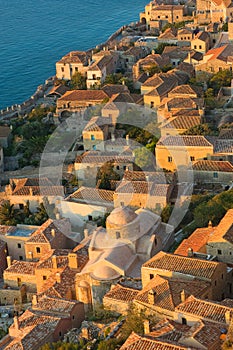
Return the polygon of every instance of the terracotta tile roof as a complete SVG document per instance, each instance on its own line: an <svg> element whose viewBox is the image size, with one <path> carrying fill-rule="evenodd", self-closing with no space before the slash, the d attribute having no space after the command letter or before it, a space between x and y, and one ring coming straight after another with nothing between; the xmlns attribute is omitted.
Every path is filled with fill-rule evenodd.
<svg viewBox="0 0 233 350"><path fill-rule="evenodd" d="M160 184L172 183L174 178L174 174L170 173L158 172L160 171L154 172L134 171L126 170L124 173L124 177L122 178L128 181L147 181L154 182Z"/></svg>
<svg viewBox="0 0 233 350"><path fill-rule="evenodd" d="M185 333L189 331L191 327L186 325L180 324L172 320L165 318L160 321L154 326L152 328L150 333L146 334L147 337L153 338L157 338L161 340L165 340L172 341L178 343L179 341Z"/></svg>
<svg viewBox="0 0 233 350"><path fill-rule="evenodd" d="M12 192L12 195L21 196L28 196L32 195L39 196L64 196L64 191L63 186L54 186L51 181L47 178L25 178L21 179L11 179L11 182L16 185Z"/></svg>
<svg viewBox="0 0 233 350"><path fill-rule="evenodd" d="M144 336L140 336L134 333L132 333L127 340L120 349L121 350L191 350L195 349L195 348L188 346L188 347L184 345L173 344L170 342L157 340L153 339L149 339L148 337Z"/></svg>
<svg viewBox="0 0 233 350"><path fill-rule="evenodd" d="M112 204L113 202L113 196L114 192L113 191L95 188L88 187L82 186L76 191L67 198L67 201L85 201L88 205L90 201L93 202L102 202L106 204Z"/></svg>
<svg viewBox="0 0 233 350"><path fill-rule="evenodd" d="M224 140L228 139L233 140L233 128L228 128L230 129L221 129L219 135L218 139L219 138L220 139L224 139Z"/></svg>
<svg viewBox="0 0 233 350"><path fill-rule="evenodd" d="M229 209L218 225L219 226L215 227L214 232L209 238L208 243L213 242L218 242L227 241L232 244L233 244L233 209Z"/></svg>
<svg viewBox="0 0 233 350"><path fill-rule="evenodd" d="M187 274L199 278L211 279L216 270L221 263L194 258L190 258L182 256L166 253L161 251L148 261L142 265L144 267L159 270L172 271L183 274Z"/></svg>
<svg viewBox="0 0 233 350"><path fill-rule="evenodd" d="M181 292L184 290L186 297L193 294L198 297L201 297L210 287L209 283L204 282L199 280L187 280L170 277L166 277L158 275L155 276L138 294L135 298L135 301L144 303L149 304L148 298L148 294L152 289L156 294L155 306L163 309L170 310L174 310L176 306L181 303Z"/></svg>
<svg viewBox="0 0 233 350"><path fill-rule="evenodd" d="M71 51L71 52L67 54L60 60L56 63L80 63L84 64L86 61L88 56L86 52L84 51Z"/></svg>
<svg viewBox="0 0 233 350"><path fill-rule="evenodd" d="M91 64L91 66L89 66L88 71L97 71L101 70L105 67L113 60L113 56L109 55L105 55L105 56L100 57L98 60Z"/></svg>
<svg viewBox="0 0 233 350"><path fill-rule="evenodd" d="M203 136L188 136L184 135L180 136L173 136L169 135L161 138L160 139L157 144L157 145L183 147L213 147L213 145Z"/></svg>
<svg viewBox="0 0 233 350"><path fill-rule="evenodd" d="M59 323L62 317L57 317L46 315L37 314L35 311L26 310L19 318L19 326L22 333L17 333L16 337L11 337L11 341L7 345L6 347L1 348L5 350L13 350L11 349L17 350L21 349L26 350L33 350L38 347L42 339L52 335ZM10 326L10 332L15 330L15 326L14 324Z"/></svg>
<svg viewBox="0 0 233 350"><path fill-rule="evenodd" d="M163 5L159 5L153 6L153 10L160 11L171 11L180 10L184 9L184 5L167 5L161 4Z"/></svg>
<svg viewBox="0 0 233 350"><path fill-rule="evenodd" d="M226 311L229 311L231 316L233 315L233 309L230 307L225 306L220 303L222 302L215 302L198 299L193 296L191 296L183 303L182 303L176 307L176 311L200 317L206 320L224 324L226 324L225 315Z"/></svg>
<svg viewBox="0 0 233 350"><path fill-rule="evenodd" d="M101 163L114 162L125 163L132 162L134 158L131 154L127 155L123 153L120 154L112 152L110 153L104 152L106 153L100 152L95 151L97 152L92 151L94 152L86 152L82 155L76 157L75 163L84 163L88 164L93 163Z"/></svg>
<svg viewBox="0 0 233 350"><path fill-rule="evenodd" d="M35 310L40 310L57 313L68 313L68 314L72 311L74 307L77 303L77 301L74 301L63 299L54 298L43 295L43 296L38 298L38 301L36 305L34 306L33 304L32 309Z"/></svg>
<svg viewBox="0 0 233 350"><path fill-rule="evenodd" d="M59 220L56 220L48 219L45 223L41 225L39 229L38 229L34 232L33 233L27 241L27 243L50 243L60 235L64 233L59 229ZM52 231L53 230L54 230L55 236L53 236Z"/></svg>
<svg viewBox="0 0 233 350"><path fill-rule="evenodd" d="M83 131L102 131L105 125L110 125L111 123L111 119L106 117L102 118L103 117L92 117L90 121L88 122Z"/></svg>
<svg viewBox="0 0 233 350"><path fill-rule="evenodd" d="M233 145L232 140L227 140L219 139L217 140L216 141L214 147L214 152L217 153L227 153L225 154L231 153L232 155L233 151Z"/></svg>
<svg viewBox="0 0 233 350"><path fill-rule="evenodd" d="M201 160L196 162L193 164L193 170L196 171L216 171L225 172L229 172L233 173L233 165L228 161L219 161L205 160Z"/></svg>
<svg viewBox="0 0 233 350"><path fill-rule="evenodd" d="M121 286L120 284L115 285L110 291L105 294L104 298L106 298L120 301L129 303L133 301L139 292L138 290Z"/></svg>
<svg viewBox="0 0 233 350"><path fill-rule="evenodd" d="M191 235L191 236L186 239L185 238L176 250L175 250L174 254L185 256L188 256L188 249L191 248L193 249L193 252L200 252L201 249L203 253L205 251L207 251L205 247L211 234L213 233L214 229L213 227L210 227L206 228L199 228L194 231Z"/></svg>
<svg viewBox="0 0 233 350"><path fill-rule="evenodd" d="M195 91L194 91L190 85L186 84L182 85L180 85L176 87L169 92L169 96L172 95L196 95L197 98L197 95Z"/></svg>
<svg viewBox="0 0 233 350"><path fill-rule="evenodd" d="M173 118L170 120L165 124L161 126L161 128L168 129L186 130L187 130L195 126L200 124L201 118L200 116L186 116L186 112L185 110L183 114L184 115Z"/></svg>
<svg viewBox="0 0 233 350"><path fill-rule="evenodd" d="M206 40L209 39L209 33L208 32L204 32L200 31L196 36L194 39L194 40L197 39L204 41L208 41Z"/></svg>
<svg viewBox="0 0 233 350"><path fill-rule="evenodd" d="M97 101L101 102L105 99L109 97L108 96L103 90L74 90L72 91L67 91L60 99L59 97L59 101Z"/></svg>
<svg viewBox="0 0 233 350"><path fill-rule="evenodd" d="M185 97L175 97L171 98L167 98L162 101L162 104L165 104L167 109L169 110L174 109L198 109L200 105L201 106L203 105L203 101L204 100L200 99Z"/></svg>
<svg viewBox="0 0 233 350"><path fill-rule="evenodd" d="M160 184L152 182L142 181L135 181L131 182L122 180L119 184L119 185L116 189L115 193L129 193L142 194L146 194L152 196L164 196L166 197L170 188L170 184Z"/></svg>
<svg viewBox="0 0 233 350"><path fill-rule="evenodd" d="M114 84L107 84L103 86L102 89L111 99L112 95L113 95L124 92L129 92L129 91L126 85Z"/></svg>
<svg viewBox="0 0 233 350"><path fill-rule="evenodd" d="M48 92L46 96L55 95L53 94L60 96L60 97L66 93L66 92L70 90L69 89L67 86L60 84L62 85L53 86L51 90Z"/></svg>
<svg viewBox="0 0 233 350"><path fill-rule="evenodd" d="M160 35L158 38L158 40L171 39L171 40L173 39L177 39L177 31L172 30L172 28L169 28L167 29L161 34Z"/></svg>
<svg viewBox="0 0 233 350"><path fill-rule="evenodd" d="M174 116L172 117L177 117L179 116L184 117L184 114L186 117L190 116L188 117L198 117L196 116L200 117L199 111L197 110L177 110L179 111L175 111L172 115Z"/></svg>
<svg viewBox="0 0 233 350"><path fill-rule="evenodd" d="M55 270L59 269L63 269L68 266L68 254L72 251L69 249L53 249L48 252L49 253L44 254L37 264L36 268L39 269L53 269L53 264L52 257L54 256L56 257L57 267Z"/></svg>
<svg viewBox="0 0 233 350"><path fill-rule="evenodd" d="M138 103L142 100L142 96L139 94L131 94L127 92L121 92L123 93L118 93L114 95L113 94L110 100L109 99L109 104L113 102L117 107L119 103Z"/></svg>
<svg viewBox="0 0 233 350"><path fill-rule="evenodd" d="M12 263L12 265L8 267L5 271L7 273L19 274L26 275L35 275L35 270L37 266L37 264L36 262L32 262L20 261L14 260Z"/></svg>

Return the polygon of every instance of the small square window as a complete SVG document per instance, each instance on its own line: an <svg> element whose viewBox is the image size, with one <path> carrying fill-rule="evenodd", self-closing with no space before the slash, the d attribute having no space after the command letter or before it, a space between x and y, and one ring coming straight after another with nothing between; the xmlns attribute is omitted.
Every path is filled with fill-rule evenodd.
<svg viewBox="0 0 233 350"><path fill-rule="evenodd" d="M23 260L23 256L19 256L19 260L22 261Z"/></svg>
<svg viewBox="0 0 233 350"><path fill-rule="evenodd" d="M118 230L116 233L116 239L119 239L120 237L120 232Z"/></svg>
<svg viewBox="0 0 233 350"><path fill-rule="evenodd" d="M61 72L64 72L64 67L61 67Z"/></svg>
<svg viewBox="0 0 233 350"><path fill-rule="evenodd" d="M38 253L42 252L41 251L40 247L36 247L36 252Z"/></svg>
<svg viewBox="0 0 233 350"><path fill-rule="evenodd" d="M47 276L43 275L43 280L47 280Z"/></svg>
<svg viewBox="0 0 233 350"><path fill-rule="evenodd" d="M218 178L218 173L216 172L213 173L213 178Z"/></svg>
<svg viewBox="0 0 233 350"><path fill-rule="evenodd" d="M171 163L172 161L172 157L170 156L168 156L168 162Z"/></svg>
<svg viewBox="0 0 233 350"><path fill-rule="evenodd" d="M91 135L91 140L95 140L95 135Z"/></svg>
<svg viewBox="0 0 233 350"><path fill-rule="evenodd" d="M222 253L222 252L219 248L217 251L218 256L219 255L223 254Z"/></svg>
<svg viewBox="0 0 233 350"><path fill-rule="evenodd" d="M19 249L21 248L21 244L19 242L17 245Z"/></svg>
<svg viewBox="0 0 233 350"><path fill-rule="evenodd" d="M191 156L190 159L191 161L195 161L195 157L193 156Z"/></svg>
<svg viewBox="0 0 233 350"><path fill-rule="evenodd" d="M154 275L152 274L150 274L150 280L154 278Z"/></svg>

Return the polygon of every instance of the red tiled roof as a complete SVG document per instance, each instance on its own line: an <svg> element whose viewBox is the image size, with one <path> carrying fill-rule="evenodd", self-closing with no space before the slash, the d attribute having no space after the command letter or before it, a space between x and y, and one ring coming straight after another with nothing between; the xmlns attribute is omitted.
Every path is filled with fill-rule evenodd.
<svg viewBox="0 0 233 350"><path fill-rule="evenodd" d="M143 267L152 269L156 270L160 270L171 271L183 274L187 274L199 278L211 279L217 268L221 263L194 258L190 258L173 254L166 253L161 251L148 261L142 265Z"/></svg>
<svg viewBox="0 0 233 350"><path fill-rule="evenodd" d="M59 97L59 101L93 101L93 100L102 102L105 98L108 98L108 96L104 91L100 90L74 90L72 91L67 91L60 99Z"/></svg>
<svg viewBox="0 0 233 350"><path fill-rule="evenodd" d="M110 291L105 294L104 298L107 298L116 300L129 303L133 301L138 294L139 292L139 290L134 289L121 286L122 285L117 284L117 285L113 287Z"/></svg>
<svg viewBox="0 0 233 350"><path fill-rule="evenodd" d="M225 172L229 172L233 173L233 165L228 161L219 161L205 160L201 160L196 162L193 164L193 170L196 171L216 171Z"/></svg>
<svg viewBox="0 0 233 350"><path fill-rule="evenodd" d="M188 136L184 135L180 136L173 136L169 135L161 138L160 139L157 144L158 145L170 146L193 147L213 147L213 145L203 136Z"/></svg>

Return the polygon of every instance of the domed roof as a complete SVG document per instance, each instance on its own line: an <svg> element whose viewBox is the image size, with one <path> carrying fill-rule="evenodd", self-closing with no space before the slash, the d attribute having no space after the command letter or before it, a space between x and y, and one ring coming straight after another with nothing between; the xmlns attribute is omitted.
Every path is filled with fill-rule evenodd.
<svg viewBox="0 0 233 350"><path fill-rule="evenodd" d="M114 225L119 226L127 225L128 224L135 220L138 216L131 208L125 206L123 207L119 207L114 209L108 217L107 219L107 223L106 224L110 226Z"/></svg>
<svg viewBox="0 0 233 350"><path fill-rule="evenodd" d="M93 278L95 278L99 280L110 280L115 279L120 277L120 274L117 272L112 268L106 265L102 265L102 264L96 268L92 274Z"/></svg>

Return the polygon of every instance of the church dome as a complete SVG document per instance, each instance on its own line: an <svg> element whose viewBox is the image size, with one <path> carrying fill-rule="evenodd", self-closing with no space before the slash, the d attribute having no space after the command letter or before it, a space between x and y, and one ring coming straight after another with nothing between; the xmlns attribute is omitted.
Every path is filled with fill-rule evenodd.
<svg viewBox="0 0 233 350"><path fill-rule="evenodd" d="M101 265L97 267L92 274L92 276L94 279L103 280L112 280L120 277L120 274L117 272L112 268L106 265Z"/></svg>
<svg viewBox="0 0 233 350"><path fill-rule="evenodd" d="M125 206L123 207L115 208L108 217L106 223L106 227L109 228L117 227L126 225L132 222L138 217L137 214L130 208Z"/></svg>

